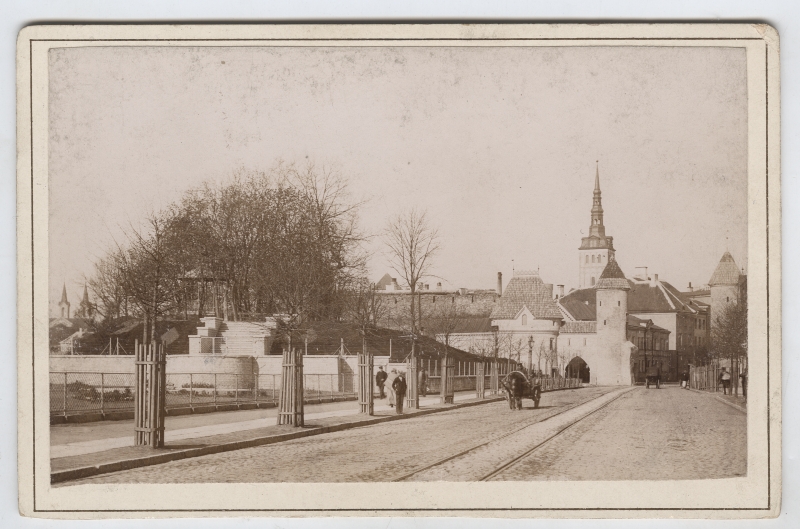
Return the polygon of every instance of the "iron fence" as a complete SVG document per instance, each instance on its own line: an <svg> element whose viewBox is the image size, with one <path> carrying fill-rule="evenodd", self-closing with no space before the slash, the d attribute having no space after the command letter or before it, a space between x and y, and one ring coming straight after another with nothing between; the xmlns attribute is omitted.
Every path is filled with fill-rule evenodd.
<svg viewBox="0 0 800 529"><path fill-rule="evenodd" d="M166 388L166 409L189 408L235 404L268 403L278 404L281 385L281 376L277 374L172 373L168 373ZM133 411L135 400L135 377L133 373L98 373L50 372L50 415L68 415L86 413L108 413L120 411ZM324 402L328 400L357 397L357 374L305 374L304 379L304 399L306 403Z"/></svg>
<svg viewBox="0 0 800 529"><path fill-rule="evenodd" d="M690 366L689 373L689 384L690 388L702 391L717 392L722 392L722 383L720 377L723 367L719 362L715 361L710 364L702 366ZM731 374L730 383L730 393L733 395L742 395L744 392L740 385L741 380L740 376L746 368L746 364L737 360L729 361L732 367L724 367Z"/></svg>

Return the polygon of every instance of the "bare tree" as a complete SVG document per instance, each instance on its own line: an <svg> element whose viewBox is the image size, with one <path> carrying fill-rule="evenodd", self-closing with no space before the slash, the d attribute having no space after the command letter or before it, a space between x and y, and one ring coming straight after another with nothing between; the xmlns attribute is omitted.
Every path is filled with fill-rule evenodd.
<svg viewBox="0 0 800 529"><path fill-rule="evenodd" d="M450 348L450 338L463 324L467 316L466 312L460 304L445 302L437 304L431 315L428 316L427 320L426 332L432 336L439 342L445 345L445 356Z"/></svg>
<svg viewBox="0 0 800 529"><path fill-rule="evenodd" d="M422 279L430 274L434 256L440 250L438 231L430 225L426 212L421 212L414 208L406 212L400 214L389 221L384 231L384 239L387 246L391 266L410 290L411 297L410 310L411 332L416 334L420 326L415 307L414 296Z"/></svg>

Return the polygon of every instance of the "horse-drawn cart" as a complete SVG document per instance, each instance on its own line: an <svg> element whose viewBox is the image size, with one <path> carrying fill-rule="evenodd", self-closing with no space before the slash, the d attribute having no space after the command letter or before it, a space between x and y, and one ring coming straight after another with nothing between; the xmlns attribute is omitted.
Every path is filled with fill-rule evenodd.
<svg viewBox="0 0 800 529"><path fill-rule="evenodd" d="M529 380L523 372L519 371L511 371L503 380L501 385L512 409L516 407L516 399L519 399L519 409L521 409L521 398L528 398L532 399L534 403L534 408L538 408L541 397L541 383L536 379Z"/></svg>
<svg viewBox="0 0 800 529"><path fill-rule="evenodd" d="M655 385L656 389L660 389L661 373L660 366L650 366L647 370L646 374L645 385L648 390L651 384Z"/></svg>

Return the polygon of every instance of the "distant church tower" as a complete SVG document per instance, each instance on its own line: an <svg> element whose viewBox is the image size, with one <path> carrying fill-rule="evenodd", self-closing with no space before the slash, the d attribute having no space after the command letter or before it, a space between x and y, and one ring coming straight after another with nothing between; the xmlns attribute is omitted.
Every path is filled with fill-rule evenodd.
<svg viewBox="0 0 800 529"><path fill-rule="evenodd" d="M70 319L70 303L68 302L65 283L62 290L62 295L61 300L58 304L60 314L60 318L65 318Z"/></svg>
<svg viewBox="0 0 800 529"><path fill-rule="evenodd" d="M608 263L615 260L615 251L613 247L613 237L606 236L603 221L603 210L601 202L601 193L599 179L599 164L598 164L593 195L593 205L591 211L591 222L589 236L583 237L579 252L579 281L578 288L589 288L594 286Z"/></svg>

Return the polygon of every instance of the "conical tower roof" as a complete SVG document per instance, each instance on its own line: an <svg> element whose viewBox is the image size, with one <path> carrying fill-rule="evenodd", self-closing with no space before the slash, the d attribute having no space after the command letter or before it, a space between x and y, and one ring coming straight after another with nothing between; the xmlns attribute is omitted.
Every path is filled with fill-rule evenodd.
<svg viewBox="0 0 800 529"><path fill-rule="evenodd" d="M610 260L601 274L596 287L598 289L630 290L630 286L624 274L618 264L616 260Z"/></svg>
<svg viewBox="0 0 800 529"><path fill-rule="evenodd" d="M709 286L722 285L729 285L733 286L738 285L741 274L731 254L727 250L723 255L720 261L712 275L709 281Z"/></svg>
<svg viewBox="0 0 800 529"><path fill-rule="evenodd" d="M60 303L64 304L69 302L68 301L67 296L66 286L64 283L62 290L62 294Z"/></svg>

